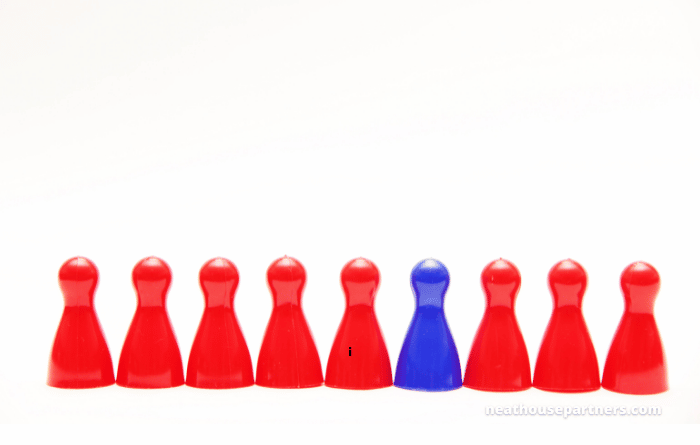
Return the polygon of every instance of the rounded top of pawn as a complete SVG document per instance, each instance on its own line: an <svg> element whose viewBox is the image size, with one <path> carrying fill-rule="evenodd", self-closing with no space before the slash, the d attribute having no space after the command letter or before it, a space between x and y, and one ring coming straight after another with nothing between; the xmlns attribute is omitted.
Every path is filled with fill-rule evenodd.
<svg viewBox="0 0 700 445"><path fill-rule="evenodd" d="M166 262L159 258L154 256L141 259L135 266L132 273L132 277L134 281L150 281L171 280L171 272L170 268Z"/></svg>
<svg viewBox="0 0 700 445"><path fill-rule="evenodd" d="M413 269L411 275L412 281L419 283L426 283L431 284L445 282L449 282L449 272L445 265L436 259L429 258L418 263Z"/></svg>
<svg viewBox="0 0 700 445"><path fill-rule="evenodd" d="M580 307L587 284L587 274L583 267L575 261L570 259L566 259L554 265L549 272L549 285L557 307L567 306L571 305Z"/></svg>
<svg viewBox="0 0 700 445"><path fill-rule="evenodd" d="M585 284L587 280L587 275L583 267L575 261L570 259L561 261L552 267L549 273L549 279L552 283L569 285L578 284Z"/></svg>
<svg viewBox="0 0 700 445"><path fill-rule="evenodd" d="M206 301L207 307L231 307L234 294L237 288L239 281L239 274L237 268L230 260L221 257L217 257L206 262L202 267L199 274L200 285L203 291Z"/></svg>
<svg viewBox="0 0 700 445"><path fill-rule="evenodd" d="M660 287L660 276L658 272L652 265L639 261L631 264L625 268L621 276L621 285L628 311L640 313L652 313L655 300L658 294Z"/></svg>
<svg viewBox="0 0 700 445"><path fill-rule="evenodd" d="M347 306L352 306L359 305L372 306L380 281L380 274L376 265L368 259L362 258L357 258L348 262L343 268L341 272L341 283L345 293Z"/></svg>
<svg viewBox="0 0 700 445"><path fill-rule="evenodd" d="M363 258L357 258L348 262L343 268L341 274L341 282L347 282L360 283L373 282L378 285L380 278L380 274L376 265L370 260Z"/></svg>
<svg viewBox="0 0 700 445"><path fill-rule="evenodd" d="M297 259L285 256L271 263L267 271L268 284L272 294L275 305L280 306L285 304L300 305L301 303L302 292L305 284L306 276L305 269Z"/></svg>
<svg viewBox="0 0 700 445"><path fill-rule="evenodd" d="M132 281L137 294L140 307L159 307L164 306L167 292L171 282L172 276L170 268L165 261L156 257L147 257L137 263L132 272Z"/></svg>
<svg viewBox="0 0 700 445"><path fill-rule="evenodd" d="M481 275L482 285L487 298L487 302L490 307L497 306L512 307L521 283L521 276L519 271L514 264L501 258L490 263L484 268Z"/></svg>
<svg viewBox="0 0 700 445"><path fill-rule="evenodd" d="M65 261L59 270L58 279L60 287L64 297L65 306L91 306L99 276L97 268L93 262L86 258L82 257L75 257Z"/></svg>
<svg viewBox="0 0 700 445"><path fill-rule="evenodd" d="M210 260L205 263L200 270L200 283L204 284L209 282L218 283L234 283L239 281L239 274L237 268L229 259L218 257Z"/></svg>
<svg viewBox="0 0 700 445"><path fill-rule="evenodd" d="M450 280L448 269L440 261L433 259L426 259L417 264L413 269L411 275L411 282L418 307L437 307L441 309Z"/></svg>
<svg viewBox="0 0 700 445"><path fill-rule="evenodd" d="M96 282L98 278L98 270L94 263L85 257L74 257L64 262L59 271L59 281L80 281L93 280Z"/></svg>
<svg viewBox="0 0 700 445"><path fill-rule="evenodd" d="M655 285L660 283L660 276L657 270L651 265L647 263L639 261L631 264L625 268L621 276L621 282L623 286L646 286Z"/></svg>
<svg viewBox="0 0 700 445"><path fill-rule="evenodd" d="M492 283L500 285L505 284L513 284L517 283L520 284L521 278L520 274L516 266L509 261L501 258L490 263L482 270L482 282L487 283Z"/></svg>
<svg viewBox="0 0 700 445"><path fill-rule="evenodd" d="M286 282L291 281L304 280L306 276L306 273L304 268L300 262L292 257L285 256L278 259L270 265L267 271L268 281L281 281Z"/></svg>

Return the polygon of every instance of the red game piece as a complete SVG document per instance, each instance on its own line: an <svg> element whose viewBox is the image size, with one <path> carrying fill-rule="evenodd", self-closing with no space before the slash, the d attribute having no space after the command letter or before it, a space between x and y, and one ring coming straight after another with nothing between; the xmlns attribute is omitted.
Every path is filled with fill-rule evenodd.
<svg viewBox="0 0 700 445"><path fill-rule="evenodd" d="M380 274L375 264L365 258L357 258L347 263L340 274L346 301L346 309L330 352L326 372L326 386L345 389L374 389L392 386L393 382L390 358L374 310L374 302L380 279Z"/></svg>
<svg viewBox="0 0 700 445"><path fill-rule="evenodd" d="M625 301L625 311L613 339L606 362L603 375L602 386L611 391L628 394L656 394L668 390L668 381L666 361L660 336L653 313L655 301L660 287L660 277L655 268L645 262L637 262L628 266L623 272L621 278L621 285Z"/></svg>
<svg viewBox="0 0 700 445"><path fill-rule="evenodd" d="M306 276L303 266L296 259L285 256L272 263L267 272L268 283L272 294L274 306L264 337L259 356L256 373L256 385L277 388L299 388L319 386L323 384L323 375L320 360L310 331L301 308L301 298Z"/></svg>
<svg viewBox="0 0 700 445"><path fill-rule="evenodd" d="M600 386L599 370L596 355L581 309L582 300L587 284L587 275L582 266L569 258L557 264L549 271L549 285L553 298L554 308L541 345L534 373L533 386L539 389L557 392L582 392L598 390Z"/></svg>
<svg viewBox="0 0 700 445"><path fill-rule="evenodd" d="M187 372L186 384L193 387L215 389L233 388L251 386L254 382L251 358L244 337L234 313L233 300L239 281L238 271L232 262L224 258L215 258L204 264L200 271L199 278L206 305L189 357Z"/></svg>
<svg viewBox="0 0 700 445"><path fill-rule="evenodd" d="M530 363L525 343L516 319L514 310L515 300L521 285L521 276L516 266L502 258L487 265L481 275L482 288L486 296L486 310L474 340L467 364L463 385L470 388L487 391L520 391L531 387Z"/></svg>
<svg viewBox="0 0 700 445"><path fill-rule="evenodd" d="M59 283L64 299L64 310L57 331L52 349L49 366L47 384L59 388L92 388L112 385L115 381L112 360L99 322L93 305L94 295L98 280L98 269L88 258L74 257L65 262L59 270Z"/></svg>
<svg viewBox="0 0 700 445"><path fill-rule="evenodd" d="M184 381L182 363L179 348L165 306L166 295L171 282L171 272L169 266L162 260L156 257L149 257L140 261L134 268L132 274L133 284L137 294L138 305L123 346L119 362L116 383L120 386L135 388L165 388L183 385Z"/></svg>

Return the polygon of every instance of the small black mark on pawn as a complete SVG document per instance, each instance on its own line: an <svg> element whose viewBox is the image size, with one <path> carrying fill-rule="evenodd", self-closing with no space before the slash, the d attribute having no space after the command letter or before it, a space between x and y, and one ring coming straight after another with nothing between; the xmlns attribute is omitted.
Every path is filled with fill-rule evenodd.
<svg viewBox="0 0 700 445"><path fill-rule="evenodd" d="M349 356L353 355L351 353L351 347L349 347Z"/></svg>

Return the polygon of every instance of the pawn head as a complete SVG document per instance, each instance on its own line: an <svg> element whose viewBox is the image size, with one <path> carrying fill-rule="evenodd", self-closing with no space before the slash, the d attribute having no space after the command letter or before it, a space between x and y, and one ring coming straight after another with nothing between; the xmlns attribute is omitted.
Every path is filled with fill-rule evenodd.
<svg viewBox="0 0 700 445"><path fill-rule="evenodd" d="M572 306L581 307L582 299L586 289L587 283L587 274L580 264L570 259L566 259L553 266L549 273L549 286L554 301L555 307Z"/></svg>
<svg viewBox="0 0 700 445"><path fill-rule="evenodd" d="M75 257L66 261L61 267L59 271L59 285L63 294L65 306L92 306L94 295L98 280L98 271L95 265L89 259L82 257Z"/></svg>
<svg viewBox="0 0 700 445"><path fill-rule="evenodd" d="M343 268L341 274L341 283L345 293L347 305L367 305L372 306L380 281L380 277L379 270L373 262L364 258L356 258L347 263Z"/></svg>
<svg viewBox="0 0 700 445"><path fill-rule="evenodd" d="M288 303L296 304L300 304L302 292L306 279L306 273L304 268L299 261L291 257L285 256L273 262L269 267L267 271L268 284L273 296L276 305L280 305Z"/></svg>
<svg viewBox="0 0 700 445"><path fill-rule="evenodd" d="M629 312L642 313L653 313L654 304L660 288L660 277L656 269L648 263L640 262L635 262L626 267L621 276L621 285L627 309Z"/></svg>
<svg viewBox="0 0 700 445"><path fill-rule="evenodd" d="M487 306L491 307L498 306L502 306L512 308L521 284L521 276L515 265L508 261L503 259L499 259L488 264L483 270L481 276L482 287L486 296Z"/></svg>
<svg viewBox="0 0 700 445"><path fill-rule="evenodd" d="M429 305L436 306L442 306L443 300L450 281L449 273L444 264L437 260L433 259L425 259L416 265L413 269L411 275L411 283L419 306Z"/></svg>
<svg viewBox="0 0 700 445"><path fill-rule="evenodd" d="M170 268L162 259L155 257L147 257L138 262L134 268L132 274L132 281L137 294L140 306L164 306L167 292L171 282L172 276Z"/></svg>
<svg viewBox="0 0 700 445"><path fill-rule="evenodd" d="M237 269L233 263L227 259L219 257L210 260L204 264L200 270L199 277L200 285L205 298L206 307L232 307L233 298L239 282L239 274Z"/></svg>

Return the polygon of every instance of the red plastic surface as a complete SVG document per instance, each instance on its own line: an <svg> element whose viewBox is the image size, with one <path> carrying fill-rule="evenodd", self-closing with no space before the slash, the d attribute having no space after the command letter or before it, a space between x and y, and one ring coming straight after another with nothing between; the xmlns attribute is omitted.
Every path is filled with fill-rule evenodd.
<svg viewBox="0 0 700 445"><path fill-rule="evenodd" d="M49 386L60 388L92 388L112 385L115 381L112 360L100 325L93 306L95 290L98 282L98 269L88 258L74 257L65 262L59 270L59 283L64 299L64 310L56 334L50 358L47 382Z"/></svg>
<svg viewBox="0 0 700 445"><path fill-rule="evenodd" d="M653 313L655 301L660 287L660 276L653 266L643 262L637 262L628 266L621 275L621 286L625 301L625 310L612 342L607 358L603 374L602 387L612 391L629 394L656 394L668 390L668 381L666 361L660 336Z"/></svg>
<svg viewBox="0 0 700 445"><path fill-rule="evenodd" d="M258 359L255 384L262 386L276 388L299 388L319 386L323 384L323 375L319 356L301 307L301 297L307 274L299 261L286 256L272 263L267 272L268 283L271 291L274 305L266 330Z"/></svg>
<svg viewBox="0 0 700 445"><path fill-rule="evenodd" d="M570 259L557 264L549 271L549 285L553 298L554 308L541 345L534 373L533 386L539 389L557 392L580 392L593 391L600 388L599 369L596 354L581 309L582 299L586 289L587 281L586 272L580 264Z"/></svg>
<svg viewBox="0 0 700 445"><path fill-rule="evenodd" d="M346 301L346 308L329 355L326 372L326 386L345 389L367 390L392 386L393 382L391 364L386 346L374 311L374 301L380 281L380 274L375 264L365 258L357 258L347 263L341 271L341 281Z"/></svg>
<svg viewBox="0 0 700 445"><path fill-rule="evenodd" d="M137 294L138 305L123 346L119 362L116 383L121 386L135 388L164 388L184 385L183 369L179 348L165 306L167 292L171 282L171 272L169 267L161 258L149 257L140 261L134 268L132 274L133 284Z"/></svg>
<svg viewBox="0 0 700 445"><path fill-rule="evenodd" d="M239 281L238 271L232 262L224 258L215 258L204 264L200 271L199 278L205 301L205 309L190 352L187 370L186 385L200 388L220 389L250 386L254 383L252 364L248 348L234 312L233 300Z"/></svg>
<svg viewBox="0 0 700 445"><path fill-rule="evenodd" d="M515 300L521 285L521 277L517 268L507 260L500 259L487 264L481 275L482 287L486 297L486 307L484 315L475 337L467 364L463 385L470 388L487 391L520 391L531 387L531 372L527 349L514 312Z"/></svg>

